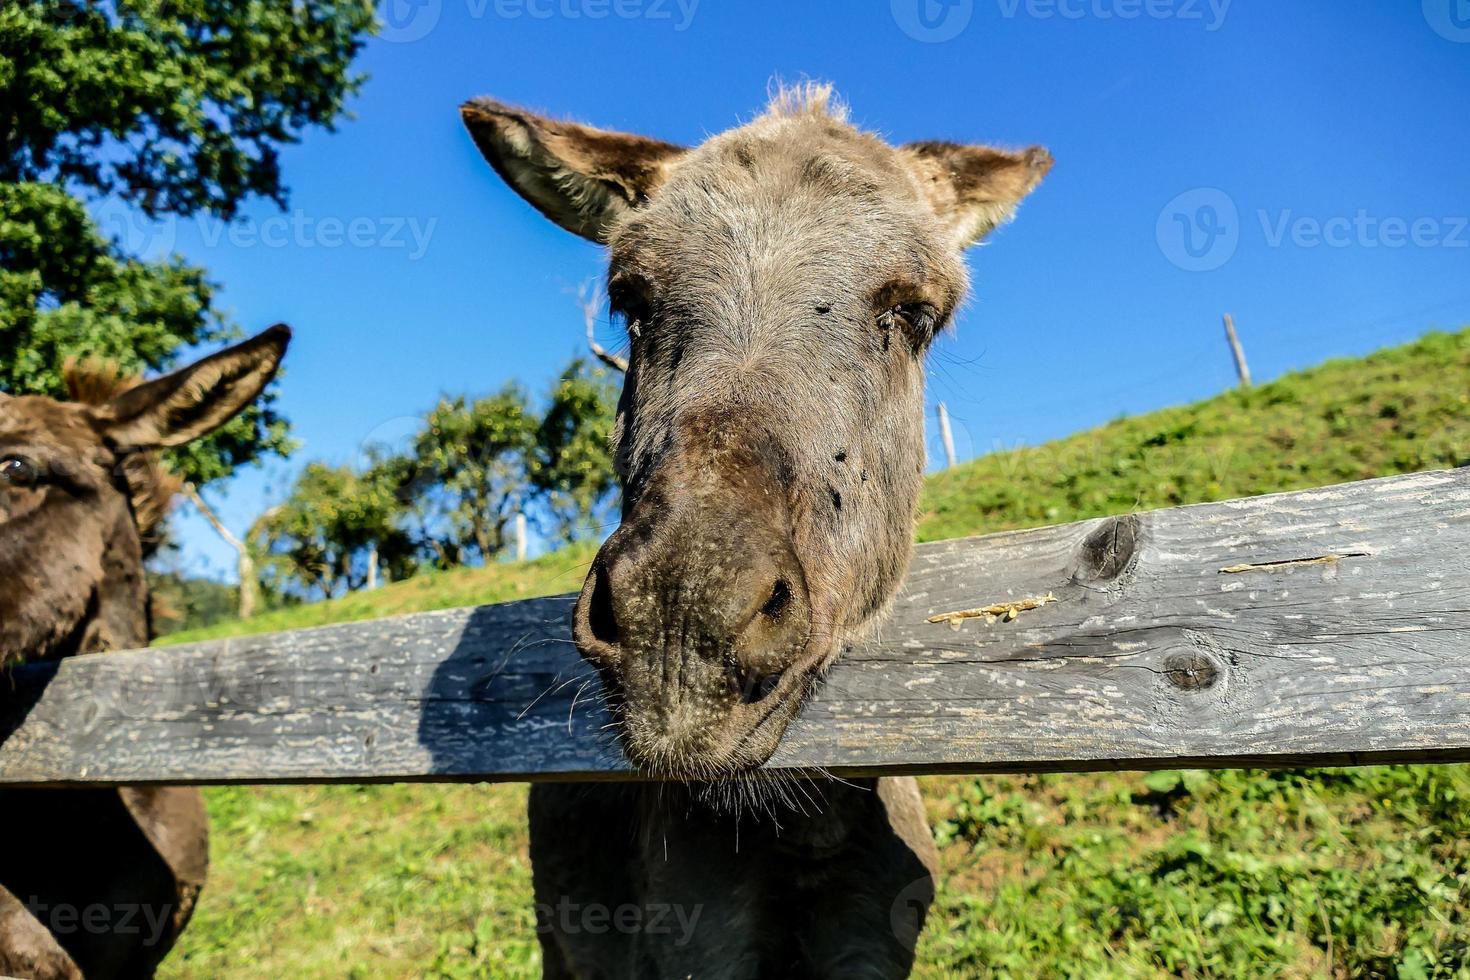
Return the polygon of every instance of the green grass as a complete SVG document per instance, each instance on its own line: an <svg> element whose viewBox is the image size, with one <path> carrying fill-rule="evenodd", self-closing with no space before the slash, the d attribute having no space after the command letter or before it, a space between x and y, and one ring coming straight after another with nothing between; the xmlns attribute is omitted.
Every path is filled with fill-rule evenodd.
<svg viewBox="0 0 1470 980"><path fill-rule="evenodd" d="M193 630L175 632L157 641L158 646L243 635L297 629L448 608L453 608L578 591L597 546L585 542L528 561L449 571L430 571L370 592L360 592L329 601L284 607L243 621L232 620Z"/></svg>
<svg viewBox="0 0 1470 980"><path fill-rule="evenodd" d="M1470 771L1463 767L1400 766L1350 770L936 778L922 781L946 867L940 895L921 941L919 977L1470 977ZM213 827L212 882L164 977L353 976L517 977L538 975L521 786L234 787L208 791ZM1114 423L1055 443L991 456L930 479L919 534L932 539L1470 463L1470 330L1352 360L1335 362L1247 391ZM173 641L298 627L576 589L591 550L586 547L525 563L414 579L382 590L169 638Z"/></svg>
<svg viewBox="0 0 1470 980"><path fill-rule="evenodd" d="M919 530L920 540L934 540L1134 511L1311 487L1470 463L1470 331L1429 334L1414 344L1381 351L1362 359L1333 361L1252 389L1237 390L1200 403L1121 420L1053 443L991 455L930 478Z"/></svg>

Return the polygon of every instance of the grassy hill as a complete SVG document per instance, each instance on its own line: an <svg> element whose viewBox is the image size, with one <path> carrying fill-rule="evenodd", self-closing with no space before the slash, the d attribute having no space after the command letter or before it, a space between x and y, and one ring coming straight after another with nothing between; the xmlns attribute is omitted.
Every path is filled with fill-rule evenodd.
<svg viewBox="0 0 1470 980"><path fill-rule="evenodd" d="M947 869L922 948L918 976L1470 977L1470 772L1463 767L1383 767L1359 770L1069 775L922 780ZM208 791L213 823L213 878L181 947L163 968L164 977L349 976L539 976L526 853L523 786L228 787ZM1258 388L1114 423L1050 444L990 456L929 479L919 536L934 539L1470 463L1470 334L1468 330L1297 373ZM288 628L574 590L592 551L581 547L526 563L415 578L371 593L169 637L169 641Z"/></svg>
<svg viewBox="0 0 1470 980"><path fill-rule="evenodd" d="M335 600L280 608L245 620L230 620L197 629L172 633L156 641L156 646L318 626L441 609L461 607L577 591L596 550L596 544L582 543L535 559L448 571L429 571L400 582L391 583L371 592L357 592Z"/></svg>

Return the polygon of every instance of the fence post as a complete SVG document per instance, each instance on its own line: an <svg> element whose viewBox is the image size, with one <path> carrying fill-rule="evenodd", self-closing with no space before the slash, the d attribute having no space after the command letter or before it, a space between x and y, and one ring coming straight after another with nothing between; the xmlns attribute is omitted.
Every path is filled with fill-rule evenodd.
<svg viewBox="0 0 1470 980"><path fill-rule="evenodd" d="M946 468L953 468L956 464L956 455L949 416L945 402L939 402L937 406L941 438L946 458Z"/></svg>
<svg viewBox="0 0 1470 980"><path fill-rule="evenodd" d="M1226 334L1233 356L1241 387L1250 387L1252 383L1251 376L1243 349L1236 332L1232 315L1227 313L1224 317L1224 326Z"/></svg>

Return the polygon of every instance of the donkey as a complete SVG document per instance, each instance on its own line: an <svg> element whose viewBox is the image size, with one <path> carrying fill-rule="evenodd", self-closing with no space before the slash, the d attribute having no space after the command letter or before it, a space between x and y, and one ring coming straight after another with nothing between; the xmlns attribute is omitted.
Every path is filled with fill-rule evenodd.
<svg viewBox="0 0 1470 980"><path fill-rule="evenodd" d="M143 384L98 369L68 372L73 401L0 394L0 666L145 646L149 639L149 605L143 566L144 541L162 521L176 484L148 451L182 445L219 427L255 399L274 376L289 341L289 329L278 325L252 339L171 374ZM74 790L7 790L0 793L0 975L33 978L149 977L185 927L206 877L208 820L198 790L164 787Z"/></svg>
<svg viewBox="0 0 1470 980"><path fill-rule="evenodd" d="M742 826L718 801L747 799L762 782L753 778L843 647L878 624L906 573L924 465L924 358L967 288L962 252L1006 220L1052 166L1049 154L929 141L894 147L852 125L826 85L781 90L760 117L692 148L551 119L483 98L460 108L471 136L497 173L552 222L608 247L610 309L626 322L631 354L612 439L624 494L622 523L599 550L574 610L573 637L582 656L597 668L625 755L649 775L683 781L622 786L536 785L530 802L533 872L547 976L904 976L910 970L919 923L932 897L936 853L913 779L787 783L765 819Z"/></svg>

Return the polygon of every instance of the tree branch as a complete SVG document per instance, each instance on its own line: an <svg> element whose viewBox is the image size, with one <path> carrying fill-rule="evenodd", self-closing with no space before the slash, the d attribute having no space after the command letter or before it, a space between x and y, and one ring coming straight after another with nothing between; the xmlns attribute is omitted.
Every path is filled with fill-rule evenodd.
<svg viewBox="0 0 1470 980"><path fill-rule="evenodd" d="M186 482L183 486L182 493L214 529L225 542L238 552L245 550L245 544L228 529L214 511L204 500L194 484Z"/></svg>
<svg viewBox="0 0 1470 980"><path fill-rule="evenodd" d="M258 604L259 590L258 574L253 556L247 543L234 535L205 501L194 484L185 482L182 489L183 494L219 535L237 554L237 573L239 580L238 615L242 619L250 618L256 610Z"/></svg>

